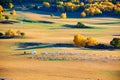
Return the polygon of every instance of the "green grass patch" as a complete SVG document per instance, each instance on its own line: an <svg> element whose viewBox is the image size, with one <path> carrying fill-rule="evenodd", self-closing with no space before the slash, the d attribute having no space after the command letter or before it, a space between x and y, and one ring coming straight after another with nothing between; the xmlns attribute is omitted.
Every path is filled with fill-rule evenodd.
<svg viewBox="0 0 120 80"><path fill-rule="evenodd" d="M99 74L109 76L118 76L119 78L120 74L120 71L103 71L99 72Z"/></svg>

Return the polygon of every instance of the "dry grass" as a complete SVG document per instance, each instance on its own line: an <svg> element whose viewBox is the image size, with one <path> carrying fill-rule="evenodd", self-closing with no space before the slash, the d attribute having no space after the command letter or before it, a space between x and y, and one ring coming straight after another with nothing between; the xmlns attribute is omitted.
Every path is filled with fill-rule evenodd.
<svg viewBox="0 0 120 80"><path fill-rule="evenodd" d="M16 30L20 29L21 31L26 32L27 39L8 39L6 40L0 39L0 77L11 78L14 80L120 80L120 62L106 62L108 63L102 62L95 62L87 61L89 62L83 61L40 61L32 59L27 58L33 56L31 55L20 55L18 54L23 54L24 50L15 50L11 48L15 43L22 42L31 42L52 43L72 43L73 37L76 34L81 34L85 36L91 36L98 40L99 42L109 44L113 37L120 37L120 36L111 36L114 35L120 34L120 26L119 28L120 23L110 24L104 24L105 23L110 22L119 22L119 19L113 18L100 18L80 19L50 19L50 17L45 15L41 15L30 13L25 13L21 15L25 15L28 19L33 20L42 20L55 22L55 24L47 24L49 25L43 24L35 24L37 23L30 24L32 23L18 24L8 25L4 24L0 24L0 31L4 32L5 31L12 28ZM38 54L44 52L66 51L70 52L81 53L90 54L94 54L98 56L100 55L111 56L120 56L120 50L112 50L114 51L106 50L94 50L90 49L70 48L65 47L63 48L41 48L36 49L37 53ZM63 26L60 25L69 24L74 25L79 21L85 23L83 24L89 25L95 27L99 27L96 29L77 29L71 28L63 29ZM52 26L57 29L48 29L52 27ZM31 50L25 50L29 52ZM102 24L98 24L100 23L104 23ZM60 27L59 28L59 29L56 28Z"/></svg>

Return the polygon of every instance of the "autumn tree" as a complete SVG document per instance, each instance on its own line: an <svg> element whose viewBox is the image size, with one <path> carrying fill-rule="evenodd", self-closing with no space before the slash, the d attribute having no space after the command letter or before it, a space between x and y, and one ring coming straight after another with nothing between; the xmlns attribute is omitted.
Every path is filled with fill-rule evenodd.
<svg viewBox="0 0 120 80"><path fill-rule="evenodd" d="M7 14L5 17L6 20L10 19L10 18Z"/></svg>
<svg viewBox="0 0 120 80"><path fill-rule="evenodd" d="M11 15L15 15L14 16L16 15L16 11L14 10L12 10Z"/></svg>
<svg viewBox="0 0 120 80"><path fill-rule="evenodd" d="M8 30L5 34L7 36L15 36L15 31L12 29Z"/></svg>
<svg viewBox="0 0 120 80"><path fill-rule="evenodd" d="M73 39L74 44L81 47L85 47L86 45L86 38L83 36L78 34L74 36L74 41Z"/></svg>
<svg viewBox="0 0 120 80"><path fill-rule="evenodd" d="M66 4L65 2L65 6L67 11L71 11L71 8L73 4L71 3L73 2L67 2Z"/></svg>
<svg viewBox="0 0 120 80"><path fill-rule="evenodd" d="M60 16L60 18L66 19L67 17L66 13L62 13Z"/></svg>
<svg viewBox="0 0 120 80"><path fill-rule="evenodd" d="M1 11L0 11L0 18L1 20L3 16L3 12Z"/></svg>
<svg viewBox="0 0 120 80"><path fill-rule="evenodd" d="M11 8L13 8L15 6L11 3L9 3L8 7Z"/></svg>
<svg viewBox="0 0 120 80"><path fill-rule="evenodd" d="M50 3L48 2L43 2L43 6L46 8L50 8Z"/></svg>
<svg viewBox="0 0 120 80"><path fill-rule="evenodd" d="M81 12L80 16L81 14L81 17L86 17L86 13L85 12Z"/></svg>
<svg viewBox="0 0 120 80"><path fill-rule="evenodd" d="M98 45L98 43L95 39L91 37L86 38L83 36L78 34L74 36L74 40L73 41L75 45L82 47L87 47L94 46Z"/></svg>
<svg viewBox="0 0 120 80"><path fill-rule="evenodd" d="M21 31L19 30L17 30L16 33L19 37L21 35Z"/></svg>
<svg viewBox="0 0 120 80"><path fill-rule="evenodd" d="M57 5L63 5L64 4L63 1L59 1L58 3L57 1Z"/></svg>
<svg viewBox="0 0 120 80"><path fill-rule="evenodd" d="M94 1L92 0L87 0L88 3L92 3Z"/></svg>
<svg viewBox="0 0 120 80"><path fill-rule="evenodd" d="M120 7L120 2L117 2L116 5L118 7Z"/></svg>
<svg viewBox="0 0 120 80"><path fill-rule="evenodd" d="M2 11L4 10L1 4L0 6L0 12L4 12Z"/></svg>
<svg viewBox="0 0 120 80"><path fill-rule="evenodd" d="M90 37L89 36L86 40L86 46L94 46L98 44L98 43L94 38Z"/></svg>
<svg viewBox="0 0 120 80"><path fill-rule="evenodd" d="M114 10L115 14L120 14L120 7L115 7Z"/></svg>
<svg viewBox="0 0 120 80"><path fill-rule="evenodd" d="M83 1L82 3L81 1L80 6L84 6L85 5Z"/></svg>

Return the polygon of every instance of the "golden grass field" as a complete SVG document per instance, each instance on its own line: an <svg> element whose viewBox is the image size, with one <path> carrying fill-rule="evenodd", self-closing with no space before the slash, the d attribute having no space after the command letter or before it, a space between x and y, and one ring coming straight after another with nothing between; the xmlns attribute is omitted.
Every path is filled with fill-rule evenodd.
<svg viewBox="0 0 120 80"><path fill-rule="evenodd" d="M27 58L33 55L21 55L19 54L23 54L24 51L30 52L30 50L18 50L14 49L15 44L21 42L30 42L51 43L71 43L72 45L73 41L74 35L79 34L81 34L87 37L87 36L91 36L101 43L109 44L110 41L115 37L120 37L120 36L111 36L114 35L120 35L120 19L116 18L93 18L73 19L59 19L58 17L51 19L49 15L44 15L27 12L21 13L23 12L18 12L18 17L22 15L22 16L26 16L27 20L46 21L54 22L53 24L37 23L28 23L26 22L22 24L17 23L13 24L0 24L0 31L3 32L8 30L9 29L20 30L26 33L26 38L22 39L0 39L0 77L2 78L6 78L14 80L120 80L120 63L119 61L115 62L111 62L91 61L42 61L34 59ZM120 56L120 50L96 50L92 49L72 48L67 47L63 48L40 48L34 49L38 52L36 53L39 54L43 52L47 52L64 51L81 53L88 54L94 54L100 56L98 55L113 56ZM79 21L84 23L86 25L94 27L96 29L80 29L65 27L62 25L74 25Z"/></svg>

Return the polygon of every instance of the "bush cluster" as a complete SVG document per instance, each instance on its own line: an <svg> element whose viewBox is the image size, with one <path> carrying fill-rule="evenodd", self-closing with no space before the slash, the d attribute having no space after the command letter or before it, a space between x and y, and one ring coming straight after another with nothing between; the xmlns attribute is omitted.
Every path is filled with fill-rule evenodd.
<svg viewBox="0 0 120 80"><path fill-rule="evenodd" d="M10 29L4 33L0 32L0 37L13 37L17 36L20 37L24 37L25 35L25 33L20 31L21 30L14 31L16 30Z"/></svg>
<svg viewBox="0 0 120 80"><path fill-rule="evenodd" d="M75 45L82 47L93 46L98 45L98 43L94 38L90 37L87 38L81 35L78 34L74 36L74 40L73 41Z"/></svg>
<svg viewBox="0 0 120 80"><path fill-rule="evenodd" d="M113 39L110 43L113 47L120 48L120 38L113 38Z"/></svg>

